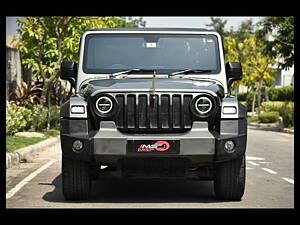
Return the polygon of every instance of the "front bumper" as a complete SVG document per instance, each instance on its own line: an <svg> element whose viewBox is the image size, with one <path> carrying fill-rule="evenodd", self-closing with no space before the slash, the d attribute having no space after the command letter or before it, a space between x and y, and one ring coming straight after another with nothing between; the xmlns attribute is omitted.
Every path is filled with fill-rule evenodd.
<svg viewBox="0 0 300 225"><path fill-rule="evenodd" d="M247 132L247 123L245 119L225 120L220 122L219 132L209 132L207 122L194 122L191 130L184 133L148 134L125 134L120 132L116 127L114 122L110 121L101 121L99 131L89 131L89 120L72 119L61 119L61 141L62 151L65 156L86 161L94 161L103 163L114 164L120 159L128 157L165 157L186 158L194 163L210 163L231 160L245 153ZM127 142L130 140L180 140L180 148L179 153L174 154L140 153L127 153ZM233 140L236 146L234 153L228 153L224 151L224 145L227 140ZM80 152L73 151L72 145L75 140L81 140L84 146Z"/></svg>

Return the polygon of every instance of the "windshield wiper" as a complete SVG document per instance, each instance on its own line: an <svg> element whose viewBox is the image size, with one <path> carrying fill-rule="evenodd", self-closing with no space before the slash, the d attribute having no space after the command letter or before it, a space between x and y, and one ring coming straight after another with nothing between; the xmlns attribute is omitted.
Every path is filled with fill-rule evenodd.
<svg viewBox="0 0 300 225"><path fill-rule="evenodd" d="M136 68L134 69L130 69L114 73L109 75L111 79L112 78L113 78L123 74L129 74L135 72L153 72L156 70L152 69L140 69Z"/></svg>
<svg viewBox="0 0 300 225"><path fill-rule="evenodd" d="M188 70L183 70L175 72L169 74L169 77L172 76L183 74L196 73L201 73L212 72L212 70L195 69L194 69L186 69Z"/></svg>

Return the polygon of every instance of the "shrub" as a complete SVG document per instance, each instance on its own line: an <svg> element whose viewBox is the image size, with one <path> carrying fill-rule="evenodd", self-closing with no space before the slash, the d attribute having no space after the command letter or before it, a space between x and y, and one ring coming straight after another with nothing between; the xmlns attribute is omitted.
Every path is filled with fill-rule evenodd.
<svg viewBox="0 0 300 225"><path fill-rule="evenodd" d="M272 112L267 112L263 113L258 116L258 119L260 123L274 123L280 120L279 119L280 116L278 112L270 111Z"/></svg>
<svg viewBox="0 0 300 225"><path fill-rule="evenodd" d="M263 102L262 105L262 110L264 110L266 112L274 111L278 112L283 119L283 123L285 127L289 127L294 126L294 102L290 102L274 101L270 101L266 102Z"/></svg>
<svg viewBox="0 0 300 225"><path fill-rule="evenodd" d="M256 116L247 116L247 121L250 122L259 123L258 117Z"/></svg>
<svg viewBox="0 0 300 225"><path fill-rule="evenodd" d="M39 103L39 97L42 91L42 84L38 84L33 82L27 84L27 83L23 81L21 84L21 86L19 86L15 89L13 89L10 93L10 99L12 99L17 106L23 106L28 108L37 103Z"/></svg>
<svg viewBox="0 0 300 225"><path fill-rule="evenodd" d="M25 107L19 106L18 106L13 102L7 102L6 107L6 135L13 135L18 132L21 131L25 131L29 129L32 123L32 119L33 111L37 106L38 105L34 105L31 109ZM60 116L60 107L58 106L51 106L50 109L50 124L51 128L56 128L59 126ZM44 106L39 116L37 122L37 130L40 131L46 128L47 126L48 112L48 108Z"/></svg>
<svg viewBox="0 0 300 225"><path fill-rule="evenodd" d="M282 108L285 104L285 102L281 101L266 101L268 102L263 102L261 105L263 111L267 112L271 111L275 111L279 112L283 109Z"/></svg>
<svg viewBox="0 0 300 225"><path fill-rule="evenodd" d="M47 126L47 111L48 111L46 107L43 107L41 110L39 115L37 119L37 125L36 130L39 131L40 131L46 128ZM35 106L33 107L33 111L34 111L36 107L37 107L39 106Z"/></svg>
<svg viewBox="0 0 300 225"><path fill-rule="evenodd" d="M60 114L60 107L58 106L50 106L50 126L53 127L57 127L59 126ZM46 128L47 128L48 116L48 109L47 107L43 107L38 118L37 123L37 130L40 131ZM34 106L32 110L36 110L34 109L37 107L39 106Z"/></svg>
<svg viewBox="0 0 300 225"><path fill-rule="evenodd" d="M294 103L292 102L285 102L279 113L280 113L281 117L283 118L283 122L285 127L293 127L294 125Z"/></svg>
<svg viewBox="0 0 300 225"><path fill-rule="evenodd" d="M60 117L60 106L51 106L50 109L50 116L51 114L50 121L50 126L53 127L57 127L55 128L59 127Z"/></svg>
<svg viewBox="0 0 300 225"><path fill-rule="evenodd" d="M268 93L269 101L294 101L294 87L290 86L288 86L286 87L277 88L273 87L268 88ZM247 93L239 93L238 92L237 97L239 101L246 101L246 104L248 111L251 111L252 107L253 96L254 94L253 92L249 92ZM261 102L263 102L266 97L264 91L262 91L261 96ZM255 108L258 107L258 95L256 95Z"/></svg>
<svg viewBox="0 0 300 225"><path fill-rule="evenodd" d="M253 92L249 92L247 95L246 100L246 104L248 111L251 111L252 109L252 105L254 93ZM255 107L258 107L258 95L256 95L255 103Z"/></svg>
<svg viewBox="0 0 300 225"><path fill-rule="evenodd" d="M294 87L290 86L286 86L288 87L284 87L278 88L272 87L268 88L268 92L269 100L272 101L294 101Z"/></svg>
<svg viewBox="0 0 300 225"><path fill-rule="evenodd" d="M287 113L286 113L282 116L284 125L286 127L294 127L294 112L289 112Z"/></svg>
<svg viewBox="0 0 300 225"><path fill-rule="evenodd" d="M247 92L243 93L238 93L237 96L238 100L241 101L246 101L247 97L248 92L247 94Z"/></svg>
<svg viewBox="0 0 300 225"><path fill-rule="evenodd" d="M7 102L6 107L6 135L12 135L20 131L24 130L29 129L30 126L32 121L32 112L31 110L24 107L18 106L13 103L9 102Z"/></svg>

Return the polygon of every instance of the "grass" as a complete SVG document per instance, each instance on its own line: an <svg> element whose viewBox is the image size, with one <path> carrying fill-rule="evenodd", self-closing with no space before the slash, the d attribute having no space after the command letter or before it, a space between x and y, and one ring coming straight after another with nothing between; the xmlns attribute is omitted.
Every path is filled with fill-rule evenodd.
<svg viewBox="0 0 300 225"><path fill-rule="evenodd" d="M44 130L40 133L42 133L46 136L45 137L49 138L50 137L55 137L59 135L60 133L60 131L58 130L52 129L50 130Z"/></svg>
<svg viewBox="0 0 300 225"><path fill-rule="evenodd" d="M38 143L47 139L51 137L55 137L59 135L59 130L42 130L44 131L39 132L44 134L44 137L29 137L11 136L6 136L6 152L12 152L18 149L31 145Z"/></svg>
<svg viewBox="0 0 300 225"><path fill-rule="evenodd" d="M259 123L259 120L257 116L253 116L252 118L252 116L248 116L247 119L248 123L249 122Z"/></svg>

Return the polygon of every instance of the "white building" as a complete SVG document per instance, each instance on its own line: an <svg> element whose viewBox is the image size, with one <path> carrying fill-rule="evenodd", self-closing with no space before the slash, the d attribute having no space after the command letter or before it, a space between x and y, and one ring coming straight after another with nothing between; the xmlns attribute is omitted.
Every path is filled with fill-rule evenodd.
<svg viewBox="0 0 300 225"><path fill-rule="evenodd" d="M279 70L276 74L275 80L272 85L274 87L292 86L294 86L294 66L288 69L283 70Z"/></svg>

